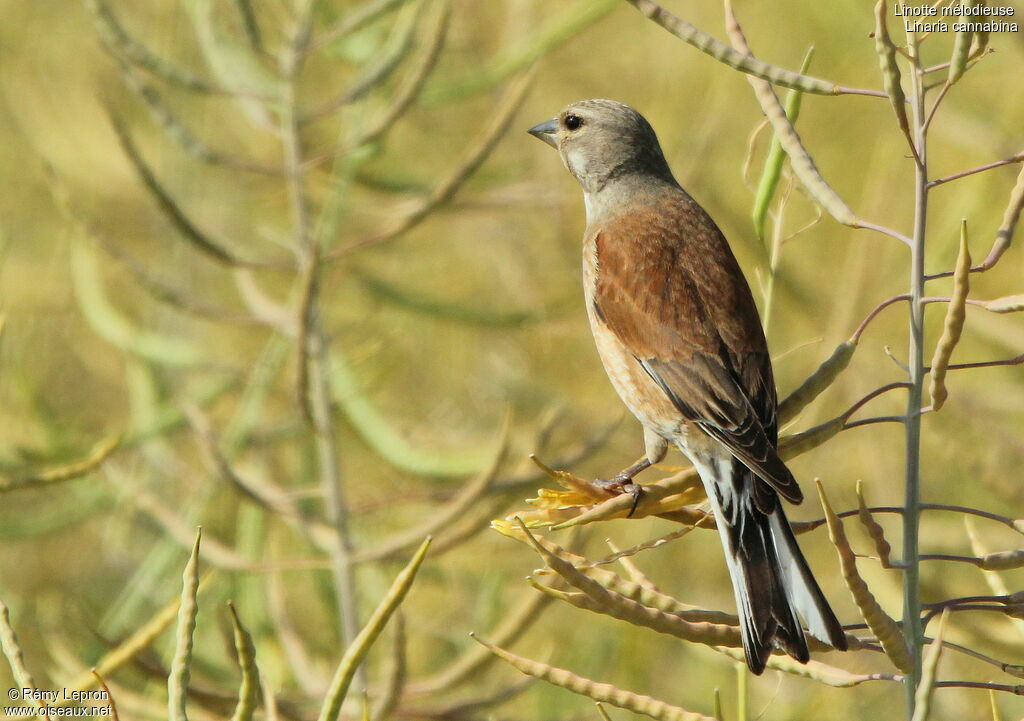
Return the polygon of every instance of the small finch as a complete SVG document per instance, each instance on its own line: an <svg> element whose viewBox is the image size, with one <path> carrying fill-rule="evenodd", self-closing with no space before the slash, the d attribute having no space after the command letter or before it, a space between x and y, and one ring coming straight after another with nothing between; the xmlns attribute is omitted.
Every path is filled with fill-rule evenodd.
<svg viewBox="0 0 1024 721"><path fill-rule="evenodd" d="M803 663L810 658L800 618L811 635L841 650L848 648L844 632L823 595L795 539L779 498L800 504L804 495L777 451L777 397L767 345L752 294L723 234L705 211L674 179L651 125L630 106L607 100L573 102L555 118L534 127L529 132L558 150L565 165L583 188L587 223L584 239L583 277L587 312L600 357L615 390L643 426L646 458L614 477L608 485L638 494L633 476L664 458L669 443L676 446L690 459L700 476L714 513L735 594L747 666L760 675L774 646Z"/></svg>

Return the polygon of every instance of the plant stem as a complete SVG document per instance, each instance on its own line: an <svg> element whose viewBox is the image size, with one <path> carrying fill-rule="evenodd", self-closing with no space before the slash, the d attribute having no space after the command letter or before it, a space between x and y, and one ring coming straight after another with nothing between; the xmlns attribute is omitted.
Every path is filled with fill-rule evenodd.
<svg viewBox="0 0 1024 721"><path fill-rule="evenodd" d="M917 38L911 32L908 36L908 48L910 52L912 122L918 159L915 165L915 213L911 252L910 299L910 327L908 367L910 384L905 421L905 492L903 526L903 589L904 601L903 628L914 666L906 676L907 719L914 718L916 688L920 680L923 640L920 618L921 607L919 577L920 566L919 547L921 433L921 407L925 374L923 325L924 315L924 266L928 181L927 177L926 114L924 103L923 75Z"/></svg>
<svg viewBox="0 0 1024 721"><path fill-rule="evenodd" d="M288 182L295 237L294 243L301 274L299 285L302 289L298 338L300 375L300 394L315 445L320 482L326 504L326 514L336 534L336 543L330 558L340 621L340 644L343 648L355 638L359 631L358 597L348 523L348 510L343 491L340 458L329 383L330 358L327 338L321 326L318 291L321 255L318 239L313 234L305 185L304 162L297 93L299 77L310 35L313 0L303 0L300 5L293 38L282 61L282 69L285 80L282 108L282 137L285 154L285 175ZM355 670L357 684L365 685L365 671L360 667Z"/></svg>

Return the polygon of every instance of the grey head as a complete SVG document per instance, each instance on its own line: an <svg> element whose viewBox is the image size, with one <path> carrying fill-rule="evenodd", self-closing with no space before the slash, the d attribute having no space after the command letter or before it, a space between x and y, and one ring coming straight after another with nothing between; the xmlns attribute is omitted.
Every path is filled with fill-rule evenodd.
<svg viewBox="0 0 1024 721"><path fill-rule="evenodd" d="M556 117L532 128L528 132L558 150L567 169L579 181L587 195L596 194L620 180L652 180L676 184L666 161L655 133L649 122L630 106L611 100L595 99L575 102L569 105Z"/></svg>

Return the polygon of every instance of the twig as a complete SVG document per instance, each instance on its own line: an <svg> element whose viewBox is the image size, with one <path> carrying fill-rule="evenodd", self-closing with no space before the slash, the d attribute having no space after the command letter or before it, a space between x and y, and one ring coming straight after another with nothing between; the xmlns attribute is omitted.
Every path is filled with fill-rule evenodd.
<svg viewBox="0 0 1024 721"><path fill-rule="evenodd" d="M1024 162L1024 152L1012 156L980 166L929 181L928 188L930 189L946 183L989 170L1007 165Z"/></svg>
<svg viewBox="0 0 1024 721"><path fill-rule="evenodd" d="M840 223L849 227L871 229L898 239L909 246L912 240L898 232L875 223L860 219L856 215L823 177L805 147L801 138L787 117L770 81L748 73L748 79L763 110L771 123L777 137L790 159L791 167L810 196ZM737 52L753 61L753 56L734 13L730 1L726 0L726 30ZM647 0L628 0L635 4L640 3L655 9L660 13L665 13L662 9ZM807 87L800 86L804 91L814 92Z"/></svg>
<svg viewBox="0 0 1024 721"><path fill-rule="evenodd" d="M450 17L450 7L447 0L442 0L441 7L429 44L415 69L395 92L389 105L364 129L355 137L337 148L306 160L306 166L317 166L324 162L374 142L390 131L396 121L402 117L419 96L425 84L435 67L445 43Z"/></svg>
<svg viewBox="0 0 1024 721"><path fill-rule="evenodd" d="M984 682L962 681L939 681L934 684L935 688L950 688L954 687L965 688L984 689L1005 692L1020 696L1024 694L1024 685L1010 685Z"/></svg>
<svg viewBox="0 0 1024 721"><path fill-rule="evenodd" d="M336 599L341 620L340 629L342 646L351 643L359 631L359 597L351 555L354 550L348 527L349 511L345 500L329 382L327 376L330 365L327 343L319 324L316 291L321 257L319 244L313 236L305 184L305 169L298 103L298 84L310 38L314 0L303 0L282 66L285 78L282 123L285 175L287 179L293 226L293 249L299 262L301 292L297 323L298 388L300 400L315 446L320 484L323 489L328 519L337 535L330 554ZM359 665L352 670L358 685L365 686L364 670Z"/></svg>
<svg viewBox="0 0 1024 721"><path fill-rule="evenodd" d="M402 218L389 230L350 243L327 254L327 259L333 259L352 251L392 240L412 229L432 214L435 210L449 202L463 184L488 158L504 135L532 84L533 73L532 69L513 83L481 138L449 176L440 182L427 198L413 211Z"/></svg>
<svg viewBox="0 0 1024 721"><path fill-rule="evenodd" d="M307 53L314 52L331 43L363 28L408 1L406 0L368 0L356 9L351 11L334 27L317 36L310 41L305 49Z"/></svg>
<svg viewBox="0 0 1024 721"><path fill-rule="evenodd" d="M921 406L924 382L924 304L920 302L924 295L924 277L927 210L927 140L919 45L913 33L907 33L911 67L911 88L912 128L919 161L915 166L913 242L911 246L910 291L909 388L904 425L905 439L903 551L903 634L906 639L911 661L905 684L906 692L907 716L913 719L917 701L917 687L920 682L923 644L920 617L919 533L920 519Z"/></svg>
<svg viewBox="0 0 1024 721"><path fill-rule="evenodd" d="M732 48L682 19L674 15L650 0L628 0L637 10L672 34L715 59L739 71L771 83L811 93L825 95L855 94L884 98L888 96L883 91L848 88L810 76L802 75L759 60L742 48Z"/></svg>

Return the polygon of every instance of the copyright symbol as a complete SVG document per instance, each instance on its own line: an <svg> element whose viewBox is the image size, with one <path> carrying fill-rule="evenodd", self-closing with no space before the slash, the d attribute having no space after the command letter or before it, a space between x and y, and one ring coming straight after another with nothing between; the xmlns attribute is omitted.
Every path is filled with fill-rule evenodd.
<svg viewBox="0 0 1024 721"><path fill-rule="evenodd" d="M13 701L19 700L21 694L19 689L15 688L10 688L8 692L9 699Z"/></svg>

